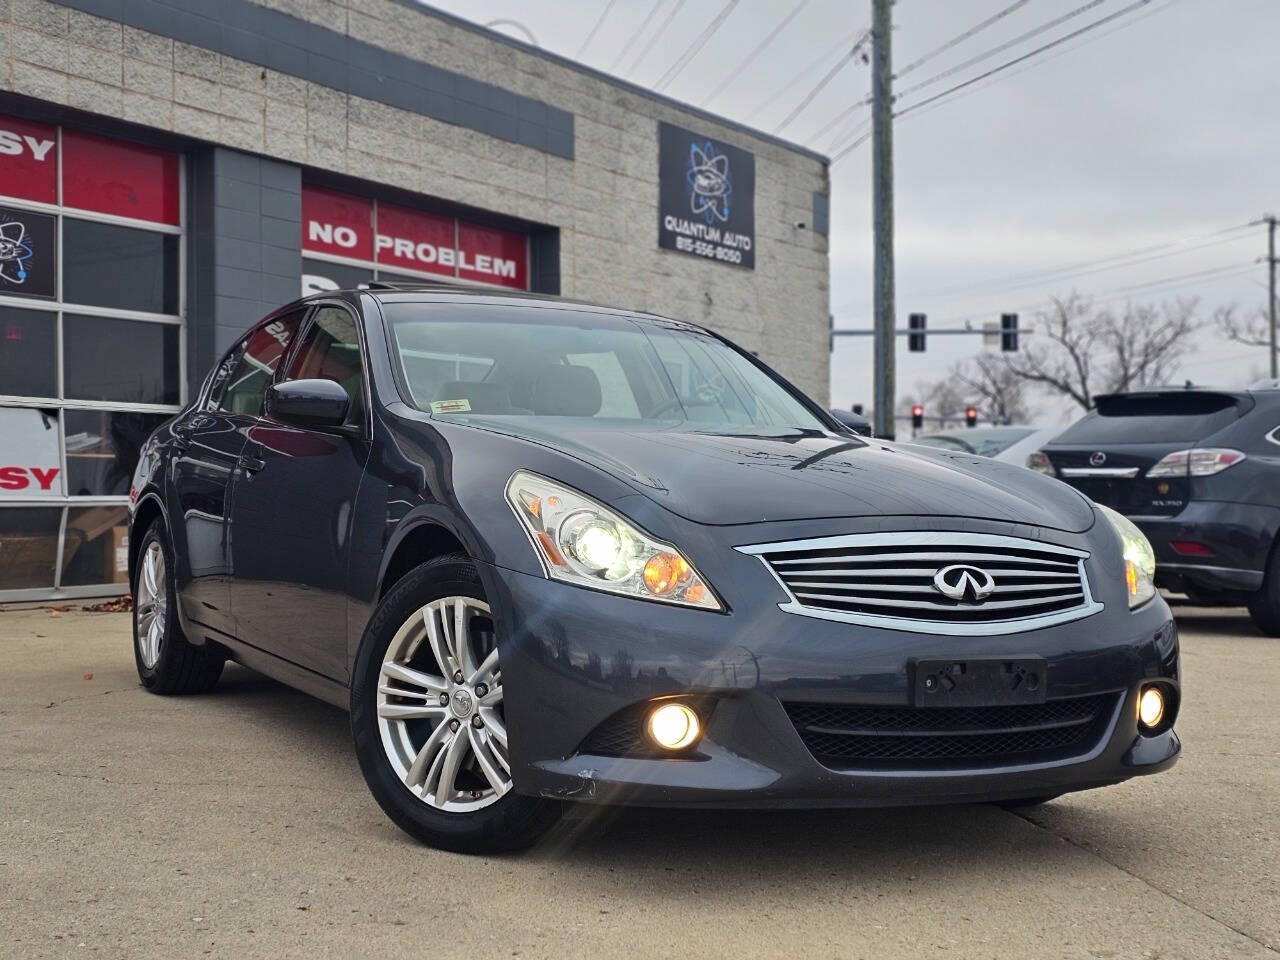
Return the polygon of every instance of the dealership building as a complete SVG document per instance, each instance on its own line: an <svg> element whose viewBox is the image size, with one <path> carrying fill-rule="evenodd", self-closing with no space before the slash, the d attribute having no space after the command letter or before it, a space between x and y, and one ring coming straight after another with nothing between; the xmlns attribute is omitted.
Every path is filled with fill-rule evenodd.
<svg viewBox="0 0 1280 960"><path fill-rule="evenodd" d="M305 293L376 281L433 281L538 292L671 316L705 325L757 353L821 402L828 395L828 169L825 157L408 0L7 0L0 8L8 41L0 81L0 602L100 595L126 591L127 502L139 444L193 395L215 359L264 313Z"/></svg>

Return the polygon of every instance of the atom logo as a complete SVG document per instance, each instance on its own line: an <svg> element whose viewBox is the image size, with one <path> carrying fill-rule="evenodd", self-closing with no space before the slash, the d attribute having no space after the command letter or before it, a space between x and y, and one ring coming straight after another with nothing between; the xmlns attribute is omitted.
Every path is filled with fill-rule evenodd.
<svg viewBox="0 0 1280 960"><path fill-rule="evenodd" d="M0 279L13 284L22 284L27 276L27 261L33 255L33 251L27 239L24 225L16 220L0 224Z"/></svg>
<svg viewBox="0 0 1280 960"><path fill-rule="evenodd" d="M730 209L729 200L732 193L732 183L727 155L717 152L709 141L702 146L691 142L686 179L690 189L691 210L696 215L701 214L709 226L716 220L727 221Z"/></svg>

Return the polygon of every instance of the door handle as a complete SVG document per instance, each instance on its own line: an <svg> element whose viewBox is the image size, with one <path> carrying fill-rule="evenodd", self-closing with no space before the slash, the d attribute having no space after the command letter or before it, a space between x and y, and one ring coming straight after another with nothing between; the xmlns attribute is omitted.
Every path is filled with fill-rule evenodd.
<svg viewBox="0 0 1280 960"><path fill-rule="evenodd" d="M238 465L245 474L251 475L256 473L264 468L266 464L264 460L255 456L245 454L240 457Z"/></svg>

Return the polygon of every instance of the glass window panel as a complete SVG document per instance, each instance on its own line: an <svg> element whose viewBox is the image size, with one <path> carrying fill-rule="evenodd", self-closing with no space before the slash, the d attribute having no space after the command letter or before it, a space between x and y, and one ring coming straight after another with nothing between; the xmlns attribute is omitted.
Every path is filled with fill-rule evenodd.
<svg viewBox="0 0 1280 960"><path fill-rule="evenodd" d="M56 364L56 313L0 307L0 394L16 396L57 397Z"/></svg>
<svg viewBox="0 0 1280 960"><path fill-rule="evenodd" d="M354 317L346 310L339 307L326 306L318 309L290 366L286 379L327 379L339 383L347 393L350 401L346 423L360 423L363 405L362 366L358 333Z"/></svg>
<svg viewBox="0 0 1280 960"><path fill-rule="evenodd" d="M215 374L215 379L207 408L257 416L261 413L266 390L306 311L305 309L280 317L254 331L225 357Z"/></svg>
<svg viewBox="0 0 1280 960"><path fill-rule="evenodd" d="M373 273L370 269L312 259L305 257L302 261L302 296L339 289L357 289L373 280Z"/></svg>
<svg viewBox="0 0 1280 960"><path fill-rule="evenodd" d="M0 590L53 587L57 553L57 544L62 508L0 508Z"/></svg>
<svg viewBox="0 0 1280 960"><path fill-rule="evenodd" d="M128 508L124 505L71 508L68 512L63 554L61 585L75 586L123 583L128 581L127 555L128 545Z"/></svg>
<svg viewBox="0 0 1280 960"><path fill-rule="evenodd" d="M25 407L0 407L0 500L60 497L65 494L61 469L57 410Z"/></svg>
<svg viewBox="0 0 1280 960"><path fill-rule="evenodd" d="M168 414L88 410L67 410L65 414L67 481L67 493L72 496L124 496L128 493L141 446L154 430L169 419Z"/></svg>
<svg viewBox="0 0 1280 960"><path fill-rule="evenodd" d="M179 403L179 329L176 325L68 314L64 316L64 387L66 397L71 399L168 404Z"/></svg>
<svg viewBox="0 0 1280 960"><path fill-rule="evenodd" d="M63 221L63 302L171 314L178 313L178 236L146 230L68 218Z"/></svg>

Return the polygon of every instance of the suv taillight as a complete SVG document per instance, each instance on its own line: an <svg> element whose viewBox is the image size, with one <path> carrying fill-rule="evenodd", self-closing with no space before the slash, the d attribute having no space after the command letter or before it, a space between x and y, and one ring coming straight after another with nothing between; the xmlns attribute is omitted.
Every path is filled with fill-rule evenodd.
<svg viewBox="0 0 1280 960"><path fill-rule="evenodd" d="M1146 476L1150 478L1161 477L1201 477L1214 475L1244 460L1247 456L1242 452L1234 449L1212 448L1197 448L1173 452L1165 456L1147 471Z"/></svg>
<svg viewBox="0 0 1280 960"><path fill-rule="evenodd" d="M1056 472L1054 467L1047 454L1043 451L1036 451L1029 455L1026 462L1026 466L1033 471L1049 476L1056 476Z"/></svg>

